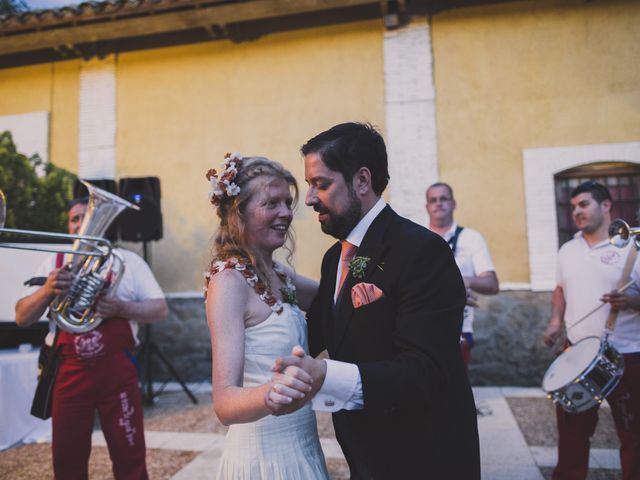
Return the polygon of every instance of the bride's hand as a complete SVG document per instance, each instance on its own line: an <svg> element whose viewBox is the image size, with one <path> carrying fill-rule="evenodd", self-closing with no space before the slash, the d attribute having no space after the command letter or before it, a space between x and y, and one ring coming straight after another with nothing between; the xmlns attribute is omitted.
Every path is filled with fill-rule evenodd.
<svg viewBox="0 0 640 480"><path fill-rule="evenodd" d="M285 396L293 400L302 398L312 390L312 379L306 372L299 368L295 367L289 367L282 373L277 372L272 375L272 379L270 391L276 394L280 397Z"/></svg>
<svg viewBox="0 0 640 480"><path fill-rule="evenodd" d="M273 415L283 415L297 410L303 406L308 400L307 395L312 389L310 376L300 369L299 372L295 372L290 369L289 372L277 373L273 374L272 381L268 384L269 388L265 395L265 404ZM294 376L295 374L307 381L304 381Z"/></svg>
<svg viewBox="0 0 640 480"><path fill-rule="evenodd" d="M271 386L265 396L265 404L274 415L280 415L290 413L302 407L309 399L307 395L311 392L313 379L309 374L299 367L295 366L289 366L279 371L276 370L276 366L281 359L279 358L273 368L274 372L272 379ZM306 355L304 351L301 347L297 346L292 349L292 355L302 358Z"/></svg>
<svg viewBox="0 0 640 480"><path fill-rule="evenodd" d="M299 345L292 348L292 353L290 356L277 358L271 371L280 372L292 371L289 369L295 369L296 372L301 371L313 378L311 383L313 388L312 397L319 390L323 383L326 375L326 362L323 360L319 360L307 355Z"/></svg>

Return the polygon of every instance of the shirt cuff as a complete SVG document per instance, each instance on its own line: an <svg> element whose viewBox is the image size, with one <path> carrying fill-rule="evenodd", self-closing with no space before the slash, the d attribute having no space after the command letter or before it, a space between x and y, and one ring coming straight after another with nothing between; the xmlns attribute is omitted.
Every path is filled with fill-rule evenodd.
<svg viewBox="0 0 640 480"><path fill-rule="evenodd" d="M327 368L324 383L318 392L312 400L312 408L317 411L334 412L343 409L351 410L363 408L363 401L361 381L359 370L355 364L326 359L325 361Z"/></svg>

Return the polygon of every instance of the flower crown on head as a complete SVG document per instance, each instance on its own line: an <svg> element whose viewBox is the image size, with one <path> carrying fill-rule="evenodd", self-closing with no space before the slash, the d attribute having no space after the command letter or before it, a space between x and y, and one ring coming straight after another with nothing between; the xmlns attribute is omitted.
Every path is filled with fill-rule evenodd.
<svg viewBox="0 0 640 480"><path fill-rule="evenodd" d="M211 182L211 190L209 193L209 199L212 204L216 206L226 199L236 196L240 193L240 187L234 182L242 163L242 157L239 153L225 153L224 160L219 177L215 169L209 169L206 174L206 178Z"/></svg>

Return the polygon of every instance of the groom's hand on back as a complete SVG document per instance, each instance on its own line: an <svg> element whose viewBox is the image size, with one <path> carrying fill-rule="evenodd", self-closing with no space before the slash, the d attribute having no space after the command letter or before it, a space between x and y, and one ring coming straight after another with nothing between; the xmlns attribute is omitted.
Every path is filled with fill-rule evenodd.
<svg viewBox="0 0 640 480"><path fill-rule="evenodd" d="M271 388L265 397L265 403L273 415L281 415L290 413L297 410L306 404L317 392L323 384L326 373L326 363L322 360L317 360L305 354L301 346L294 346L291 356L277 358L272 368L273 374L272 381L276 388ZM285 400L280 393L283 389L281 384L298 391L292 392L288 389L289 395Z"/></svg>

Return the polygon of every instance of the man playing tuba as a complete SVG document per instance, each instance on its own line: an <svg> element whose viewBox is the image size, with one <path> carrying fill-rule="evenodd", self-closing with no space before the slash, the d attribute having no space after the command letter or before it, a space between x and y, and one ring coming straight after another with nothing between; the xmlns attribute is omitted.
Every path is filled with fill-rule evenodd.
<svg viewBox="0 0 640 480"><path fill-rule="evenodd" d="M150 323L167 318L168 309L163 293L148 265L141 257L127 250L115 249L124 259L126 267L114 294L99 298L96 309L97 316L105 320L94 329L83 334L73 334L59 328L50 316L49 325L50 331L45 340L46 345L54 345L61 358L53 390L52 413L53 436L52 443L53 468L56 479L87 479L94 415L97 410L113 464L113 472L116 479L147 479L142 403L135 366L132 361L131 352L137 342L137 322ZM19 326L26 327L38 321L47 310L53 299L68 292L74 280L74 275L63 266L69 259L60 252L46 259L37 270L36 276L47 278L41 286L30 286L16 305L16 321ZM78 234L87 209L88 198L71 201L68 221L69 233Z"/></svg>

